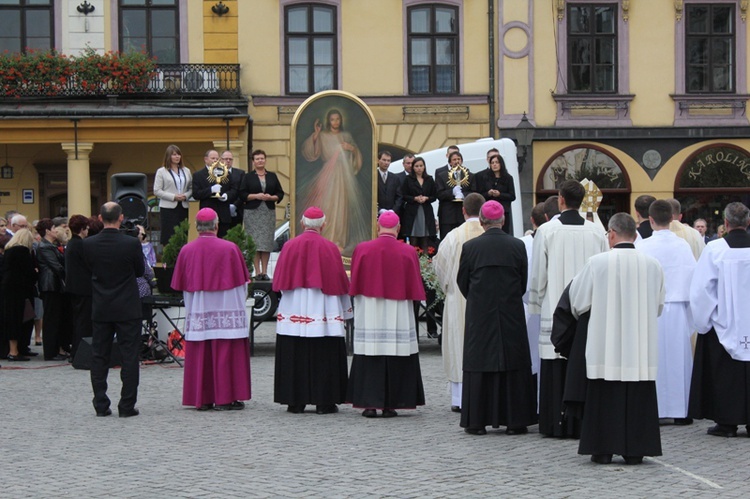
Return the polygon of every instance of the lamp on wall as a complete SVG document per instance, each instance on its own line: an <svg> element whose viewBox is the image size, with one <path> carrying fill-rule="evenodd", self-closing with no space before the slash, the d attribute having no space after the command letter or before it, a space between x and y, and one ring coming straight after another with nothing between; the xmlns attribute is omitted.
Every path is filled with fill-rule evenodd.
<svg viewBox="0 0 750 499"><path fill-rule="evenodd" d="M515 131L515 135L518 148L519 148L517 156L519 165L519 172L523 169L529 149L533 141L535 130L535 128L528 119L526 113L524 112L521 120Z"/></svg>
<svg viewBox="0 0 750 499"><path fill-rule="evenodd" d="M5 153L6 151L6 161L4 165L0 169L0 178L5 179L13 179L14 168L8 162L8 146L6 143Z"/></svg>
<svg viewBox="0 0 750 499"><path fill-rule="evenodd" d="M213 13L220 17L225 14L229 13L229 7L223 4L224 3L220 0L217 4L213 5L211 9Z"/></svg>
<svg viewBox="0 0 750 499"><path fill-rule="evenodd" d="M95 6L91 4L86 0L84 0L78 7L77 5L77 10L78 12L83 14L86 16L95 10Z"/></svg>

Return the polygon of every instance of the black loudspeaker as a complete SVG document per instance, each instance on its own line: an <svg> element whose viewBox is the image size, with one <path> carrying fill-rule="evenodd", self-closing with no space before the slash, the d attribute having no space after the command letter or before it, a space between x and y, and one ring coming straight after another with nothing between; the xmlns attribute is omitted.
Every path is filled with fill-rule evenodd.
<svg viewBox="0 0 750 499"><path fill-rule="evenodd" d="M90 370L92 361L92 337L83 337L78 346L72 365L75 369L86 370ZM122 365L122 357L119 346L115 338L113 343L109 368L111 368Z"/></svg>
<svg viewBox="0 0 750 499"><path fill-rule="evenodd" d="M112 200L117 202L122 208L125 220L127 225L141 225L148 228L147 181L147 175L140 173L118 173L111 176L111 184Z"/></svg>

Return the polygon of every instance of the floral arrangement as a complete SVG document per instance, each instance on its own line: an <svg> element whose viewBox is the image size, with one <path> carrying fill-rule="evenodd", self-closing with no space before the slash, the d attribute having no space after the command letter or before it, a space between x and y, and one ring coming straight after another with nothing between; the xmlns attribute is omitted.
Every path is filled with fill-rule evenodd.
<svg viewBox="0 0 750 499"><path fill-rule="evenodd" d="M433 307L436 304L443 301L445 297L445 294L436 275L432 261L432 258L436 252L433 247L428 247L426 251L419 247L415 247L419 258L420 270L423 282L426 289L429 289L435 292L435 300L428 305L428 309Z"/></svg>
<svg viewBox="0 0 750 499"><path fill-rule="evenodd" d="M29 50L24 53L0 54L0 97L75 95L105 95L111 93L133 93L147 89L157 68L155 59L142 52L109 52L101 54L88 47L80 57L68 56L54 50L44 51Z"/></svg>

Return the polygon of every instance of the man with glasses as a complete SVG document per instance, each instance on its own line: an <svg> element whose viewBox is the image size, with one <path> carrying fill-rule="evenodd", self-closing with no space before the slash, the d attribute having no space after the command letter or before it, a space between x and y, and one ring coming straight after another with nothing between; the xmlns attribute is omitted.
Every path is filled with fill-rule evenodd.
<svg viewBox="0 0 750 499"><path fill-rule="evenodd" d="M239 195L239 189L243 178L245 174L243 170L233 167L233 153L229 150L224 150L221 154L221 159L226 165L229 172L229 182L234 188L237 195L234 199L230 199L231 225L233 227L237 225L241 225L243 221L243 212L244 202Z"/></svg>

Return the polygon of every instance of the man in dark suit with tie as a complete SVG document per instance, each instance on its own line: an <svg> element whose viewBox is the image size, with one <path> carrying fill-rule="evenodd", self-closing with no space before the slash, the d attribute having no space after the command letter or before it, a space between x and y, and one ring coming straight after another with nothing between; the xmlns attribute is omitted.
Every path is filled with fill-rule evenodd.
<svg viewBox="0 0 750 499"><path fill-rule="evenodd" d="M378 214L386 210L392 210L397 213L400 211L402 202L401 189L401 184L397 176L388 172L388 168L391 162L391 153L388 151L380 151L378 154L378 184L377 207Z"/></svg>
<svg viewBox="0 0 750 499"><path fill-rule="evenodd" d="M232 201L236 199L238 186L235 185L230 174L226 182L219 184L209 181L209 167L221 158L216 150L207 150L204 157L205 168L198 171L193 175L193 198L199 201L200 208L208 207L213 209L219 216L219 230L218 237L222 238L231 226L232 220L230 205ZM214 197L217 193L219 197Z"/></svg>
<svg viewBox="0 0 750 499"><path fill-rule="evenodd" d="M118 408L120 417L138 416L139 412L135 407L139 380L139 359L142 312L136 278L143 276L145 268L143 253L138 239L120 232L119 228L124 218L121 206L113 201L102 205L99 217L105 228L98 234L83 241L84 262L92 276L92 316L93 326L91 380L94 394L93 404L98 417L111 415L110 400L106 394L108 370L115 332L122 357L121 375L122 387Z"/></svg>
<svg viewBox="0 0 750 499"><path fill-rule="evenodd" d="M229 150L224 150L221 154L221 159L227 166L229 170L229 180L236 192L234 199L229 199L231 218L231 227L243 224L244 202L239 195L239 190L244 176L246 172L238 168L234 168L233 161L234 160L233 153Z"/></svg>

